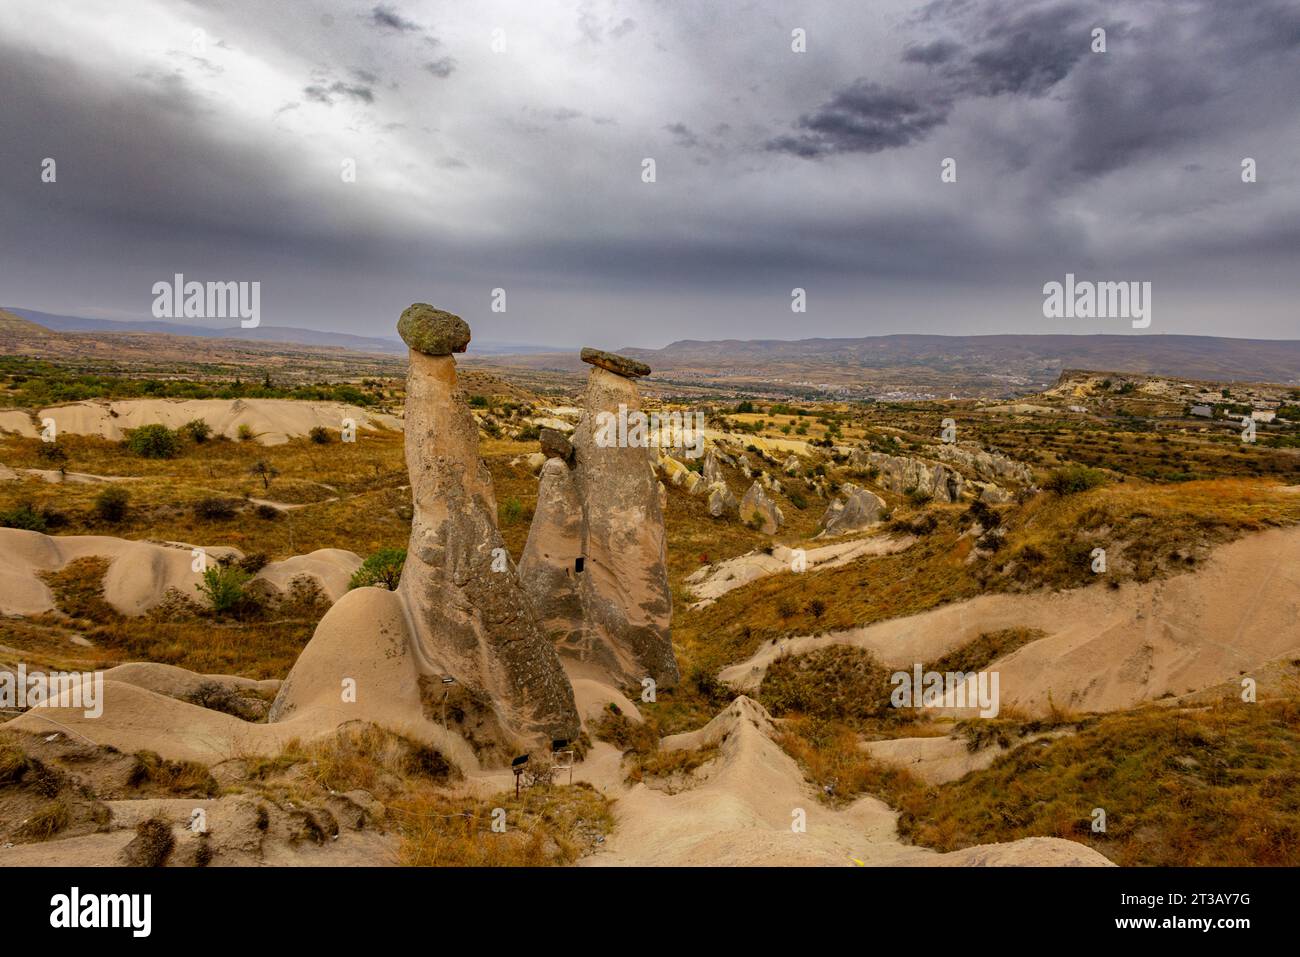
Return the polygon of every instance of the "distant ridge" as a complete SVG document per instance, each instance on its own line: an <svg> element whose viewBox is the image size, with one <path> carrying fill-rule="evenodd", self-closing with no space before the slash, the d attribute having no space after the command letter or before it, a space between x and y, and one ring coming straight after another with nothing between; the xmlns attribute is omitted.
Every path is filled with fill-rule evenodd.
<svg viewBox="0 0 1300 957"><path fill-rule="evenodd" d="M0 307L15 316L56 332L133 333L155 333L187 337L247 340L337 347L350 350L405 357L408 348L398 337L372 337L283 326L265 325L246 330L237 324L225 327L196 325L156 320L109 320L47 313L18 307ZM471 342L471 351L480 354L519 353L525 354L555 350L555 346L544 346L516 343L475 342Z"/></svg>

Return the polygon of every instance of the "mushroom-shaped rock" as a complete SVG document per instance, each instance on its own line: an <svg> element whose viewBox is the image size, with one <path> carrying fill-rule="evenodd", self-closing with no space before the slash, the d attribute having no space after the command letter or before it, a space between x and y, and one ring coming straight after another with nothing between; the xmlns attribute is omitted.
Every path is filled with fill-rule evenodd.
<svg viewBox="0 0 1300 957"><path fill-rule="evenodd" d="M760 483L756 481L745 494L739 506L739 516L741 521L747 524L757 524L760 531L767 535L775 534L783 523L784 517L781 510L772 499L768 497Z"/></svg>
<svg viewBox="0 0 1300 957"><path fill-rule="evenodd" d="M467 323L458 316L425 303L415 303L404 311L398 321L398 333L410 349L431 356L444 356L465 352L471 337L470 329Z"/></svg>
<svg viewBox="0 0 1300 957"><path fill-rule="evenodd" d="M594 362L584 398L585 411L573 434L574 465L567 470L555 459L544 469L537 510L520 563L520 575L546 621L546 626L571 676L637 689L649 677L662 689L674 687L680 678L670 638L671 596L667 578L662 496L666 493L647 460L648 450L640 445L611 445L600 441L601 420L609 415L640 413L640 398L633 378Z"/></svg>
<svg viewBox="0 0 1300 957"><path fill-rule="evenodd" d="M648 376L652 370L648 365L640 361L614 353L588 347L584 347L579 355L582 361L622 376L632 378Z"/></svg>

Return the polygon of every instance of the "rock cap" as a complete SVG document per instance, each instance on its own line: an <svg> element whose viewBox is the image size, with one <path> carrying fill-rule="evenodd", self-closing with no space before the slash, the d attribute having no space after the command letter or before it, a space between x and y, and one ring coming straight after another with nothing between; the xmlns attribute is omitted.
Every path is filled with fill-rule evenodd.
<svg viewBox="0 0 1300 957"><path fill-rule="evenodd" d="M637 360L614 353L588 347L584 347L579 355L582 361L599 367L620 375L631 378L648 376L651 371L650 367L646 364Z"/></svg>
<svg viewBox="0 0 1300 957"><path fill-rule="evenodd" d="M465 352L471 337L469 325L458 316L425 303L415 303L402 312L397 325L399 335L411 349L433 356L441 356Z"/></svg>

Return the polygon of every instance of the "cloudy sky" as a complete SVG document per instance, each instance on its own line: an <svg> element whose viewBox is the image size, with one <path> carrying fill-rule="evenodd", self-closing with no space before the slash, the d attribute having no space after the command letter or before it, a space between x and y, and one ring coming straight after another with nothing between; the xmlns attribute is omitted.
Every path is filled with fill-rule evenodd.
<svg viewBox="0 0 1300 957"><path fill-rule="evenodd" d="M1042 285L1072 272L1080 278L1153 282L1152 326L1144 332L1296 338L1300 324L1300 11L1297 0L1150 0L1099 3L1077 0L668 3L664 0L417 0L268 3L263 0L5 0L0 5L0 304L102 318L150 318L153 284L180 271L187 279L261 281L263 323L387 335L404 305L424 300L463 314L481 339L562 345L657 346L679 338L789 338L893 333L1132 332L1127 321L1044 319ZM791 313L792 288L807 289L807 314ZM1242 158L1256 160L1258 182L1242 183ZM957 182L940 182L943 159L956 160ZM57 161L55 183L40 179L45 157ZM506 290L506 312L491 311L493 289ZM1106 29L1106 53L1091 51L1096 27ZM655 160L655 183L642 182L644 159ZM794 30L806 35L806 53L792 50Z"/></svg>

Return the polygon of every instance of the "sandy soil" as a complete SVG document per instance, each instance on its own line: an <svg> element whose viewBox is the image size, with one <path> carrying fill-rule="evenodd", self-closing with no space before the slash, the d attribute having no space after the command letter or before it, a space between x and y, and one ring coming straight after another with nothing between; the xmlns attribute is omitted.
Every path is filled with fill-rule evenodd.
<svg viewBox="0 0 1300 957"><path fill-rule="evenodd" d="M987 632L1019 627L1040 629L1048 633L997 662L1001 702L1038 715L1048 711L1050 697L1057 706L1086 711L1120 710L1235 680L1281 657L1300 655L1297 597L1300 593L1300 527L1261 532L1218 548L1198 570L1160 581L1108 588L1101 584L1065 592L983 596L916 615L817 637L794 638L766 645L750 659L722 671L720 678L741 692L757 689L769 664L779 656L800 653L831 644L848 644L874 651L887 668L911 669L916 662L931 662Z"/></svg>

